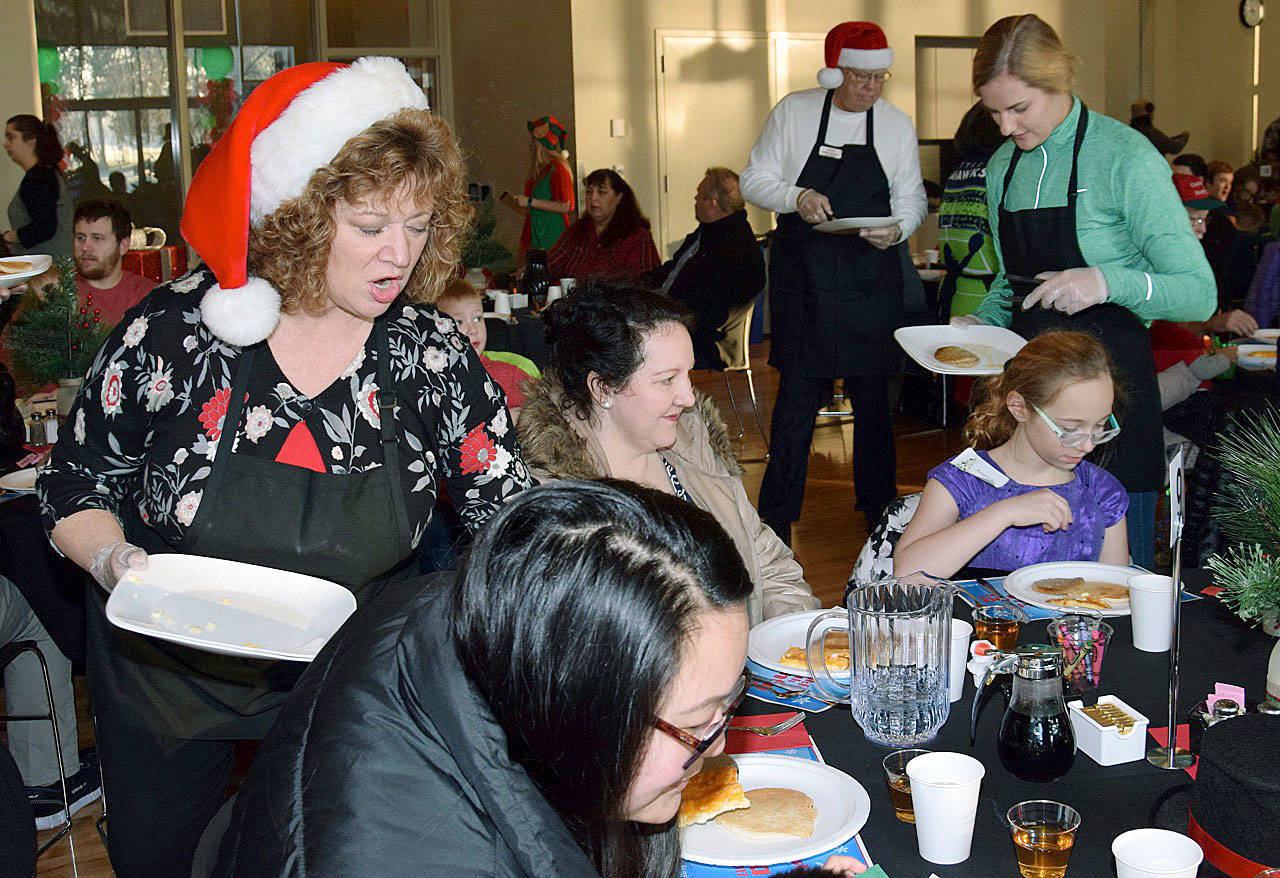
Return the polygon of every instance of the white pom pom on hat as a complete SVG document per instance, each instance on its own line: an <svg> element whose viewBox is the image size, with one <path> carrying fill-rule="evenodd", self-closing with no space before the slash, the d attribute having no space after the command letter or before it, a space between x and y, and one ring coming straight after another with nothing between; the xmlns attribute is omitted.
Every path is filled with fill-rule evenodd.
<svg viewBox="0 0 1280 878"><path fill-rule="evenodd" d="M878 70L887 68L892 65L893 53L881 28L873 22L863 21L850 21L836 25L827 34L824 47L824 60L826 65L818 74L818 82L823 88L832 89L839 87L844 81L843 67L861 70Z"/></svg>
<svg viewBox="0 0 1280 878"><path fill-rule="evenodd" d="M313 172L333 159L350 138L404 108L429 109L426 95L396 58L368 57L348 65L316 61L289 68L257 86L243 104L229 128L197 169L184 206L181 230L184 238L214 273L219 283L207 292L201 302L202 321L217 338L243 347L266 339L279 321L281 297L267 280L247 275L248 229L275 211L283 203L302 194Z"/></svg>

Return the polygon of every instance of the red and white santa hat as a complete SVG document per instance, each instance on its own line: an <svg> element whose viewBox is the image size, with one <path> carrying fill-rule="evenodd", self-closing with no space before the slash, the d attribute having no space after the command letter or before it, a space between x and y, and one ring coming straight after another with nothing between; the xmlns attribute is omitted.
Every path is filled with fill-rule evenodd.
<svg viewBox="0 0 1280 878"><path fill-rule="evenodd" d="M851 68L870 71L888 68L893 62L893 53L881 28L873 22L861 21L839 23L828 32L825 42L824 59L827 66L818 72L818 80L821 86L827 89L837 88L843 83L844 75L840 68Z"/></svg>
<svg viewBox="0 0 1280 878"><path fill-rule="evenodd" d="M426 95L397 59L367 56L348 65L323 62L304 63L287 69L260 84L247 97L227 131L201 163L188 190L180 231L218 280L201 301L202 322L222 341L241 347L267 338L279 321L281 296L266 279L248 276L247 257L249 226L260 223L286 201L302 194L313 172L331 161L347 141L376 122L406 108L429 109Z"/></svg>

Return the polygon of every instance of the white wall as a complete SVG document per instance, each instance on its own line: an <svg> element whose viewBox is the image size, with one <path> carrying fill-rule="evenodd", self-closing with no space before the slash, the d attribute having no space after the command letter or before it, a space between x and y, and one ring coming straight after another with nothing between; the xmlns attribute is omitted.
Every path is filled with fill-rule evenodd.
<svg viewBox="0 0 1280 878"><path fill-rule="evenodd" d="M657 210L659 182L656 113L655 29L824 32L842 20L869 19L880 23L895 53L894 78L885 90L886 97L910 115L915 115L915 36L978 36L1000 16L1034 11L1055 27L1081 61L1077 90L1092 107L1127 119L1129 90L1108 81L1112 67L1123 79L1136 78L1137 65L1126 48L1136 45L1137 0L836 0L623 0L572 0L572 21L578 167L623 166L644 210L652 217ZM626 137L610 137L609 119L626 118Z"/></svg>
<svg viewBox="0 0 1280 878"><path fill-rule="evenodd" d="M0 82L4 83L0 120L22 113L39 114L40 106L36 54L34 3L30 0L10 0L4 4L4 26L0 28ZM5 156L0 159L0 207L6 205L19 186L23 174L22 170Z"/></svg>

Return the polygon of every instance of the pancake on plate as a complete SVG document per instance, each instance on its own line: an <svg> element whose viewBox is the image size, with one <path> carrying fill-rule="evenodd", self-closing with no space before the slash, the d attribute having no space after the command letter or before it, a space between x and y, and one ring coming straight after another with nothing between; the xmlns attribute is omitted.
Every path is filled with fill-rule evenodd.
<svg viewBox="0 0 1280 878"><path fill-rule="evenodd" d="M15 274L25 272L31 270L32 266L30 262L26 260L8 259L0 259L0 273L9 274Z"/></svg>
<svg viewBox="0 0 1280 878"><path fill-rule="evenodd" d="M933 355L935 359L944 364L960 368L968 368L976 366L980 363L980 357L975 353L963 347L956 345L944 345L934 351Z"/></svg>
<svg viewBox="0 0 1280 878"><path fill-rule="evenodd" d="M1110 582L1089 581L1081 577L1053 577L1034 581L1030 588L1038 593L1055 596L1046 599L1046 603L1061 607L1106 610L1114 609L1113 601L1128 601L1128 586Z"/></svg>
<svg viewBox="0 0 1280 878"><path fill-rule="evenodd" d="M828 671L849 671L850 661L848 635L846 632L830 632L824 640L824 660ZM780 665L799 669L805 672L809 671L805 647L791 646L778 660Z"/></svg>
<svg viewBox="0 0 1280 878"><path fill-rule="evenodd" d="M747 809L751 804L738 780L738 769L733 759L726 754L706 759L701 770L690 779L683 792L677 819L680 828L703 822L733 809Z"/></svg>
<svg viewBox="0 0 1280 878"><path fill-rule="evenodd" d="M716 824L737 835L757 841L785 841L807 838L813 834L817 815L817 810L812 799L803 792L781 788L762 788L746 792L750 803L749 808L727 812L716 817Z"/></svg>

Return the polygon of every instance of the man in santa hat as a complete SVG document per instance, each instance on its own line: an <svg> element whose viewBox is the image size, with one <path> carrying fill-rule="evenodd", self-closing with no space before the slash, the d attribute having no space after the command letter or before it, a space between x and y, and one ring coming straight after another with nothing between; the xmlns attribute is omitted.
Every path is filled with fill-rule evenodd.
<svg viewBox="0 0 1280 878"><path fill-rule="evenodd" d="M770 362L781 374L772 422L770 458L761 488L759 508L762 519L789 542L791 525L800 515L815 415L830 397L833 379L841 378L854 415L854 483L858 504L872 526L897 492L888 384L900 358L892 336L904 317L902 261L896 247L913 233L927 214L915 131L907 115L880 97L894 57L881 28L872 22L844 22L828 32L819 88L789 94L773 109L740 177L744 198L779 215L771 245L769 272L772 343Z"/></svg>

